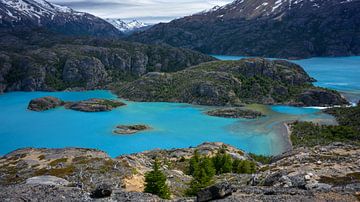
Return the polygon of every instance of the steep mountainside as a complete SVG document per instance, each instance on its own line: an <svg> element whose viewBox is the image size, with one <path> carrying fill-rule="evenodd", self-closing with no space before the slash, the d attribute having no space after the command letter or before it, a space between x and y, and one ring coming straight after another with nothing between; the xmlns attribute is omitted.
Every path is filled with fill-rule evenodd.
<svg viewBox="0 0 360 202"><path fill-rule="evenodd" d="M121 41L117 39L105 39L86 37L66 37L62 35L57 35L43 31L32 31L30 32L14 32L8 33L0 32L0 92L23 90L23 91L46 90L63 90L67 88L81 87L86 89L103 88L110 84L134 79L150 71L156 71L169 72L181 70L189 66L216 59L209 56L196 52L190 50L175 48L168 46L152 46Z"/></svg>
<svg viewBox="0 0 360 202"><path fill-rule="evenodd" d="M206 63L177 72L173 73L149 73L137 80L120 86L117 90L118 95L123 98L138 101L160 101L181 102L194 104L224 106L237 106L247 103L276 104L287 104L305 106L326 106L347 104L346 100L340 96L337 92L312 86L313 79L299 66L293 63L281 60L272 61L259 58L251 58L237 61L218 61Z"/></svg>
<svg viewBox="0 0 360 202"><path fill-rule="evenodd" d="M237 0L227 5L172 21L165 24L159 24L144 32L135 34L129 39L149 43L166 43L175 46L189 48L212 54L243 55L292 58L320 56L360 55L360 0L241 0Z"/></svg>
<svg viewBox="0 0 360 202"><path fill-rule="evenodd" d="M34 28L43 27L55 32L64 34L75 35L109 36L114 37L121 35L121 32L119 31L113 26L104 20L87 13L78 12L66 7L50 3L44 0L0 0L0 29L17 31L33 29Z"/></svg>

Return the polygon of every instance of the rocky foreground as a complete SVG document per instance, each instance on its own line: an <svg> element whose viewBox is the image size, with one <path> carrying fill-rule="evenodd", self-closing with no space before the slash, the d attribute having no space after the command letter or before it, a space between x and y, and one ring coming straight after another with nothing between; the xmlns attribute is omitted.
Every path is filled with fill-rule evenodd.
<svg viewBox="0 0 360 202"><path fill-rule="evenodd" d="M150 171L155 158L160 159L162 163L162 171L166 174L171 192L173 201L205 201L209 199L222 198L223 201L355 201L360 198L360 147L338 143L325 146L318 146L311 148L299 148L272 158L268 164L258 162L249 155L231 146L220 143L205 143L194 148L166 150L155 150L112 158L102 151L90 149L71 148L61 149L38 149L30 148L17 150L6 155L0 159L0 200L5 201L91 201L95 200L106 201L163 201L156 196L142 192L144 188L144 173ZM229 173L217 175L214 183L218 185L200 193L195 197L184 197L184 190L188 188L192 177L185 174L188 160L197 149L200 155L213 156L219 150L224 149L234 159L246 159L256 162L257 170L255 174L243 174Z"/></svg>

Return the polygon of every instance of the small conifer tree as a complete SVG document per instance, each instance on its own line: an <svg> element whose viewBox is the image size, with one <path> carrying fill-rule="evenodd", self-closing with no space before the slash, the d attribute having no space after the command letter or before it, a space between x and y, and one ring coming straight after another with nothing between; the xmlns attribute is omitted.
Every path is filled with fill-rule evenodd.
<svg viewBox="0 0 360 202"><path fill-rule="evenodd" d="M154 164L153 166L153 170L145 174L145 188L144 192L149 193L155 194L164 199L170 199L170 192L169 188L166 183L166 177L160 170L160 164L158 160L156 159Z"/></svg>

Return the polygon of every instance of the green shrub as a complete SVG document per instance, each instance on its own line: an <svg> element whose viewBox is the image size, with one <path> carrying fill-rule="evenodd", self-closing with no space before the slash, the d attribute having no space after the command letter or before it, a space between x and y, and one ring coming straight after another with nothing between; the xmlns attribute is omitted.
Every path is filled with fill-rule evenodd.
<svg viewBox="0 0 360 202"><path fill-rule="evenodd" d="M234 173L245 174L251 174L256 172L256 165L253 161L247 160L241 160L236 159L233 163L233 171Z"/></svg>

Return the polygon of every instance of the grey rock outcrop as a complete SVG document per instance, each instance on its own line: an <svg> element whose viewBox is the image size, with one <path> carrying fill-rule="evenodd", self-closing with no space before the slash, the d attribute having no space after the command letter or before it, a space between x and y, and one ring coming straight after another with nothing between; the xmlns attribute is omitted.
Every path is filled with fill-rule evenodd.
<svg viewBox="0 0 360 202"><path fill-rule="evenodd" d="M230 184L226 182L218 184L217 184L210 187L204 189L197 193L197 201L200 202L205 202L218 199L221 199L231 195L232 193L236 191L236 188L234 187Z"/></svg>
<svg viewBox="0 0 360 202"><path fill-rule="evenodd" d="M331 92L325 90L319 89L313 89L315 90L310 90L306 91L299 95L297 100L302 104L300 105L309 106L321 106L325 107L334 105L334 103L337 103L337 105L345 105L349 103L343 98Z"/></svg>
<svg viewBox="0 0 360 202"><path fill-rule="evenodd" d="M76 83L81 83L86 87L84 88L92 89L102 85L108 82L109 78L105 68L103 64L102 64L100 60L94 57L85 57L79 58L72 58L68 59L65 63L64 68L62 75L64 82L73 83L78 84Z"/></svg>

